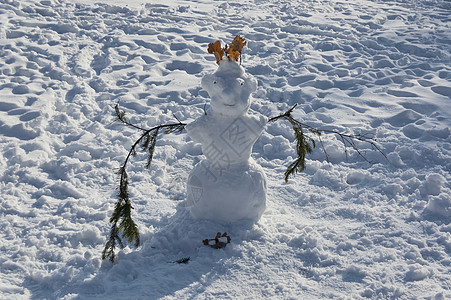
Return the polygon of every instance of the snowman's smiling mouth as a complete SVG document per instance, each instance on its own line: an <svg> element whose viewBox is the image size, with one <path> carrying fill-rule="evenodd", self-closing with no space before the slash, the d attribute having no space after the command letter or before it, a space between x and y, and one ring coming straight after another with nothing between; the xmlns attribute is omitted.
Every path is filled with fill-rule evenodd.
<svg viewBox="0 0 451 300"><path fill-rule="evenodd" d="M236 105L234 104L224 104L224 106L232 107Z"/></svg>

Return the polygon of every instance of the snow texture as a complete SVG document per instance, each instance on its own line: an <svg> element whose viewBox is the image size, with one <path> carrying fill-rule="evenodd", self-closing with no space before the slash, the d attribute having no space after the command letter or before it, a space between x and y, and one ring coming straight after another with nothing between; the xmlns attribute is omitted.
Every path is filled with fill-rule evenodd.
<svg viewBox="0 0 451 300"><path fill-rule="evenodd" d="M304 1L272 0L216 1L194 0L22 0L0 0L0 299L212 299L450 299L451 265L450 181L451 161L451 57L450 2L445 0L361 1L308 0ZM141 233L141 247L120 251L115 264L100 258L109 230L108 220L117 198L118 169L139 133L115 120L114 107L118 103L131 121L145 128L174 121L174 116L186 123L194 122L208 111L211 99L200 80L217 69L214 56L206 52L208 43L219 39L228 43L238 34L249 42L243 50L242 68L258 82L248 114L275 117L297 104L292 116L311 126L351 134L373 134L387 159L368 145L356 143L370 163L363 160L349 146L346 152L338 136L324 134L314 152L307 157L306 170L284 183L283 172L296 155L290 125L281 121L269 123L254 145L250 160L261 166L267 178L266 209L257 224L244 220L231 224L192 218L182 205L187 196L186 185L190 172L203 160L202 147L185 133L164 135L158 141L151 169L145 169L145 153L137 153L128 168L133 215ZM232 242L219 251L203 245L202 240L215 237L217 232L227 232Z"/></svg>

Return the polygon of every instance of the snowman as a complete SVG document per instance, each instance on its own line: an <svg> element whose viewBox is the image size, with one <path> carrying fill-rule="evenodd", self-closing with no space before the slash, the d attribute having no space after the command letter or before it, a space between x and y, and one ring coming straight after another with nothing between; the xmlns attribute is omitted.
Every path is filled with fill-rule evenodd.
<svg viewBox="0 0 451 300"><path fill-rule="evenodd" d="M229 223L241 220L259 220L266 207L266 192L267 188L266 177L262 168L251 158L252 148L267 124L268 118L259 114L249 114L251 95L257 88L257 80L245 72L238 62L241 50L245 43L241 37L237 36L234 41L223 49L218 46L219 42L209 45L209 52L215 54L219 66L215 73L204 75L201 84L203 89L207 91L211 99L210 108L200 117L185 127L190 138L195 142L200 143L205 158L198 163L191 172L187 181L187 198L184 204L194 219L207 219ZM224 54L226 59L222 59Z"/></svg>
<svg viewBox="0 0 451 300"><path fill-rule="evenodd" d="M249 114L252 93L256 91L257 81L251 75L247 74L238 62L242 49L246 43L240 36L236 36L233 42L222 48L219 41L209 44L208 52L214 54L219 67L216 71L203 77L201 84L211 98L210 108L199 118L188 124L182 122L158 125L150 129L145 129L128 122L124 112L115 107L118 119L125 124L144 131L132 146L120 170L120 179L118 199L110 221L111 225L110 236L102 253L102 258L108 258L114 262L116 246L124 247L120 235L139 246L139 231L130 214L132 207L129 197L126 167L130 157L136 152L136 148L140 145L149 153L146 167L150 167L159 131L166 133L179 132L185 129L193 141L201 144L202 151L205 157L190 172L187 182L187 198L181 205L184 217L189 213L194 219L207 219L223 223L231 223L243 220L258 221L264 212L266 205L266 177L261 167L251 158L252 148L264 129L267 123L286 119L291 125L295 136L297 158L286 168L285 181L291 176L304 170L306 154L312 152L316 142L311 135L319 136L323 133L330 133L339 135L344 145L349 145L362 157L368 161L355 146L354 139L368 143L386 158L385 154L380 150L373 140L362 135L350 135L331 130L319 130L296 120L291 114L296 105L281 115L269 118L259 114ZM204 244L216 247L222 247L222 243L230 242L229 236L225 233L217 235L215 239L204 240ZM216 241L214 245L209 244L212 240ZM225 242L219 239L228 238Z"/></svg>

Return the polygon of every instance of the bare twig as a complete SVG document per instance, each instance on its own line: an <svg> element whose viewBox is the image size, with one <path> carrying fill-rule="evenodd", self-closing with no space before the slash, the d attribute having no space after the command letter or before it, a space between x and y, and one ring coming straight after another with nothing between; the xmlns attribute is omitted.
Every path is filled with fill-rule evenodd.
<svg viewBox="0 0 451 300"><path fill-rule="evenodd" d="M329 158L326 150L325 149L323 142L320 136L318 138L320 142L322 149L325 154L326 158L326 161L329 162Z"/></svg>

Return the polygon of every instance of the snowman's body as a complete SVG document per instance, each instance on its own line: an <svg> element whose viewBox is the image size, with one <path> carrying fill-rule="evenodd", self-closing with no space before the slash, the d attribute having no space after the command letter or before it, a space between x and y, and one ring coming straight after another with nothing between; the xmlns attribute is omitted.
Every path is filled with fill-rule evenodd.
<svg viewBox="0 0 451 300"><path fill-rule="evenodd" d="M186 205L194 218L203 219L211 219L226 222L233 222L244 219L259 220L266 206L266 178L262 168L250 157L253 145L264 129L268 119L261 115L249 115L250 96L256 89L256 79L244 73L243 69L236 62L222 61L217 71L213 74L206 75L202 81L202 86L209 94L211 98L211 109L204 115L186 126L188 134L195 142L201 143L203 153L206 158L198 163L190 173L187 184L187 196Z"/></svg>

